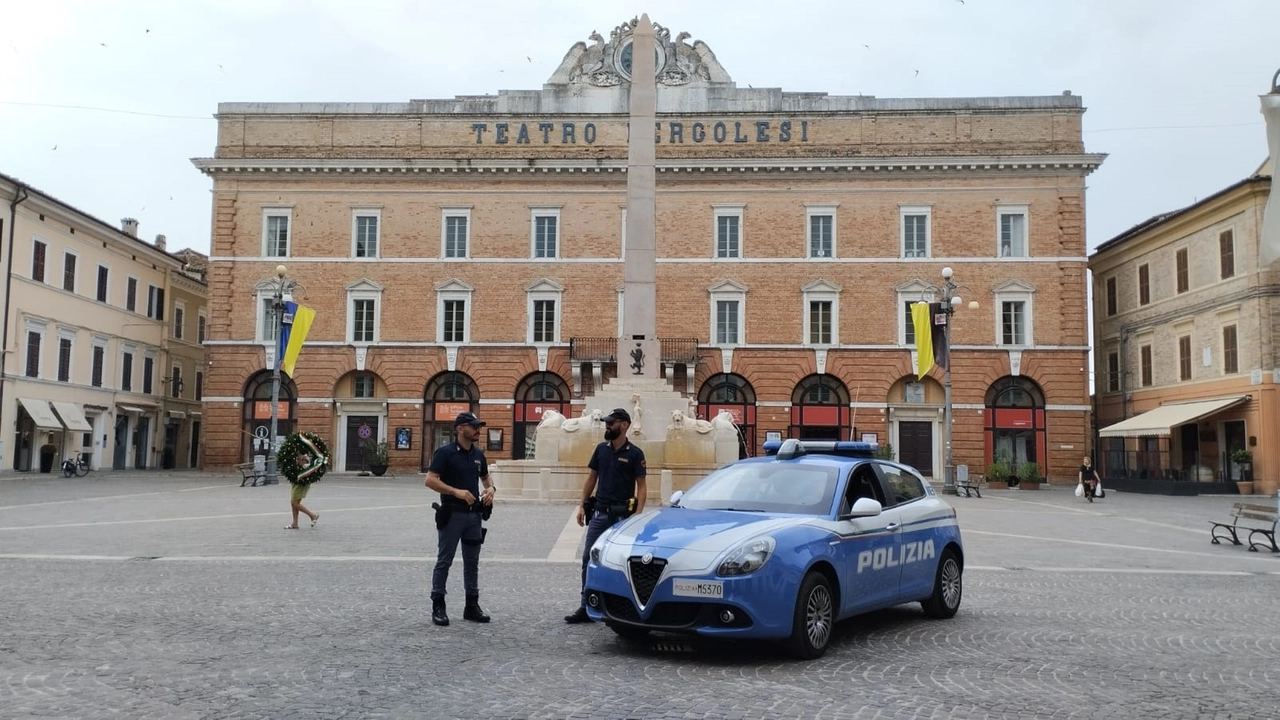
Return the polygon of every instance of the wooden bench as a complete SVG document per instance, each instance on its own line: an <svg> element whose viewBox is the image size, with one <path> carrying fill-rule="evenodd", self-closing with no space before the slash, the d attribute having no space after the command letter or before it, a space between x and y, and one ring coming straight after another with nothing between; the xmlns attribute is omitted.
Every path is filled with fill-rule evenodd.
<svg viewBox="0 0 1280 720"><path fill-rule="evenodd" d="M1258 547L1268 547L1273 552L1280 552L1280 546L1277 546L1275 535L1278 517L1277 506L1252 503L1238 502L1233 504L1231 513L1232 521L1228 523L1211 521L1211 542L1218 545L1223 540L1229 540L1235 545L1242 545L1241 536L1247 530L1248 551L1256 552ZM1268 542L1264 543L1254 541L1254 535L1259 535ZM1254 521L1251 525L1241 524L1241 520Z"/></svg>
<svg viewBox="0 0 1280 720"><path fill-rule="evenodd" d="M965 497L971 497L976 495L976 497L981 498L981 494L978 484L973 482L957 482L955 486L956 494L958 497L961 491L963 491Z"/></svg>
<svg viewBox="0 0 1280 720"><path fill-rule="evenodd" d="M241 487L243 487L248 483L252 486L256 486L260 483L265 484L266 480L265 472L259 472L255 470L255 463L249 462L247 463L241 463L234 465L234 468L240 472L242 476L242 480Z"/></svg>

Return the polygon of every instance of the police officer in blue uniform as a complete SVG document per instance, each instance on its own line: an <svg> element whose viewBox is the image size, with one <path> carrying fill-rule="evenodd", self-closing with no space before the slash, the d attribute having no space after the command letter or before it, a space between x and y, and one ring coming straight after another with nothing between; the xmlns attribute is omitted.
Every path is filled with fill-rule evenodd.
<svg viewBox="0 0 1280 720"><path fill-rule="evenodd" d="M442 626L450 625L445 603L447 579L459 542L462 546L465 598L464 619L487 624L491 619L478 605L478 563L483 536L482 521L491 510L495 491L484 454L476 444L481 429L486 424L470 412L463 412L455 418L456 441L437 449L426 474L425 486L441 494L441 501L435 505L438 534L438 555L432 578L432 623Z"/></svg>
<svg viewBox="0 0 1280 720"><path fill-rule="evenodd" d="M590 550L602 533L619 520L643 510L647 491L645 455L641 449L629 442L626 436L632 420L625 409L617 408L604 418L606 425L605 440L597 446L588 464L589 473L582 492L582 502L577 513L577 524L587 528L582 561L582 588L579 608L564 618L565 622L573 624L591 621L585 610L585 582Z"/></svg>

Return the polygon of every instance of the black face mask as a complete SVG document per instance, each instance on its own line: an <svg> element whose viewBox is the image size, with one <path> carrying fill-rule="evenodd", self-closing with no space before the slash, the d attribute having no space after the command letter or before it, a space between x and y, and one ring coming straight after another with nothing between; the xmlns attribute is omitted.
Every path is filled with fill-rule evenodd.
<svg viewBox="0 0 1280 720"><path fill-rule="evenodd" d="M621 429L617 427L607 427L604 436L607 441L612 441L617 438L621 435Z"/></svg>

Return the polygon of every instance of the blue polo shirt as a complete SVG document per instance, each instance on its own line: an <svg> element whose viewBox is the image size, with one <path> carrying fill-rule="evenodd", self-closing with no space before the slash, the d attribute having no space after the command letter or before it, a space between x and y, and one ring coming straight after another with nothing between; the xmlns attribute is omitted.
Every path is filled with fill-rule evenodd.
<svg viewBox="0 0 1280 720"><path fill-rule="evenodd" d="M597 446L589 462L588 468L597 472L596 501L611 504L624 503L635 494L636 480L646 476L646 463L643 451L628 441L615 450L610 442L604 441Z"/></svg>
<svg viewBox="0 0 1280 720"><path fill-rule="evenodd" d="M428 470L437 474L443 482L455 488L467 490L478 498L480 494L480 479L488 475L487 460L477 444L473 443L469 451L464 449L455 441L438 449L434 454ZM458 503L456 499L450 496L441 495L443 500L450 503Z"/></svg>

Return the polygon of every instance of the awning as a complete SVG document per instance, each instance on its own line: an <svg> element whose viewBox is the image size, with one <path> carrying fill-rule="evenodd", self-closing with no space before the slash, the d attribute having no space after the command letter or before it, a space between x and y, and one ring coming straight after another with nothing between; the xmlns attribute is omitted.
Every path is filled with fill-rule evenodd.
<svg viewBox="0 0 1280 720"><path fill-rule="evenodd" d="M134 414L141 414L145 412L143 409L135 406L125 405L118 405L117 407L127 413Z"/></svg>
<svg viewBox="0 0 1280 720"><path fill-rule="evenodd" d="M82 432L92 432L93 428L87 421L79 406L74 403L68 402L54 401L52 404L57 413L61 418L68 430Z"/></svg>
<svg viewBox="0 0 1280 720"><path fill-rule="evenodd" d="M1119 437L1170 436L1172 428L1195 421L1201 418L1249 401L1250 395L1210 400L1163 405L1157 408L1099 430L1099 437Z"/></svg>
<svg viewBox="0 0 1280 720"><path fill-rule="evenodd" d="M49 401L19 397L19 401L33 420L37 428L58 431L62 431L64 427L50 408Z"/></svg>
<svg viewBox="0 0 1280 720"><path fill-rule="evenodd" d="M186 415L185 411L177 411L171 410L167 412L171 418L176 419L185 419Z"/></svg>

